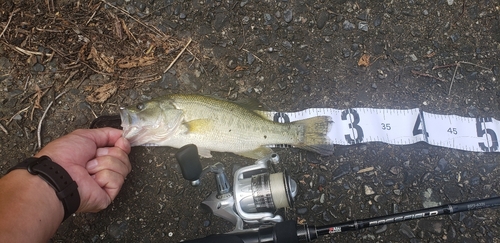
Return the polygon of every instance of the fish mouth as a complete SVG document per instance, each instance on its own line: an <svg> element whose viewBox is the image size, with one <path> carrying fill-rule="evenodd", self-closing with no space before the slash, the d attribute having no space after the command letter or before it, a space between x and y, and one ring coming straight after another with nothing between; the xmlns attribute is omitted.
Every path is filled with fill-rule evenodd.
<svg viewBox="0 0 500 243"><path fill-rule="evenodd" d="M134 115L129 112L125 107L120 107L120 111L121 125L123 128L130 126L132 124L137 121L137 115L134 114Z"/></svg>
<svg viewBox="0 0 500 243"><path fill-rule="evenodd" d="M122 127L123 129L123 134L122 136L127 139L128 139L132 146L138 145L137 143L136 145L137 137L139 135L140 129L138 125L139 123L139 119L136 113L132 112L131 113L128 109L124 107L120 107L121 128Z"/></svg>

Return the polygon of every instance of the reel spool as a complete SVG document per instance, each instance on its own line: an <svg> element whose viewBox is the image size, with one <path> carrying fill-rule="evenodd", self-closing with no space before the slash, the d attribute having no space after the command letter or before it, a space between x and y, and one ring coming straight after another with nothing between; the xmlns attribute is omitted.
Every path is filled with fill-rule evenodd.
<svg viewBox="0 0 500 243"><path fill-rule="evenodd" d="M292 207L297 185L286 173L275 173L273 174L265 173L254 175L250 178L242 180L240 183L240 190L238 198L241 198L240 203L242 210L248 213L265 212L273 212L281 208ZM246 190L248 182L250 185L251 191Z"/></svg>
<svg viewBox="0 0 500 243"><path fill-rule="evenodd" d="M297 185L295 181L291 179L287 172L270 174L267 170L267 159L258 161L253 165L241 168L235 172L234 176L233 193L235 204L235 208L239 216L247 223L261 223L280 222L283 220L281 216L272 214L277 210L281 208L292 207L294 198L297 194ZM278 157L275 153L269 160L274 163L278 162Z"/></svg>

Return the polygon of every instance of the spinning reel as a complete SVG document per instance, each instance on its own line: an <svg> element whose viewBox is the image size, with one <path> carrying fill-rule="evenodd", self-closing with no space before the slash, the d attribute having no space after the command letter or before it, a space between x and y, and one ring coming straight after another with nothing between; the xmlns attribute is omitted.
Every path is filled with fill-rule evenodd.
<svg viewBox="0 0 500 243"><path fill-rule="evenodd" d="M200 185L200 179L206 174L210 172L214 173L217 186L217 190L202 202L213 214L232 222L235 226L234 232L243 231L244 223L261 225L278 223L283 221L282 217L273 213L280 208L292 207L294 199L297 193L297 185L295 181L291 179L287 172L270 174L268 168L268 163L279 164L279 158L277 154L273 154L269 157L258 160L252 165L240 168L234 174L232 188L223 166L220 162L203 169L199 160L197 147L191 144L183 147L176 153L176 158L179 163L184 178L190 181L192 186L196 186Z"/></svg>

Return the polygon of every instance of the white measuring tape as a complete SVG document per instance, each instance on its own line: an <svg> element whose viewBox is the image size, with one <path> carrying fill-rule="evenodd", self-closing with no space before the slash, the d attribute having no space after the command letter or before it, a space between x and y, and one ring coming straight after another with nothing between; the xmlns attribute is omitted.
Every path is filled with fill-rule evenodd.
<svg viewBox="0 0 500 243"><path fill-rule="evenodd" d="M280 123L291 122L316 116L331 116L334 123L328 135L335 145L349 145L370 142L382 142L397 145L406 145L420 142L424 142L433 145L468 151L481 152L499 152L499 146L497 134L500 134L500 122L490 117L484 118L470 118L453 115L441 115L424 112L417 108L405 110L362 108L351 108L343 110L328 108L312 108L301 111L295 112L262 112L270 119Z"/></svg>

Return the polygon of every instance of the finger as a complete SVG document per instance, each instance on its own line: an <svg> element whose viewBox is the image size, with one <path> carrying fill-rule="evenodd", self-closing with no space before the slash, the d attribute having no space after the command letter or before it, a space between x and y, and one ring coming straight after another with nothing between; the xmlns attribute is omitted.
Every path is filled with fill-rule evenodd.
<svg viewBox="0 0 500 243"><path fill-rule="evenodd" d="M132 169L129 158L127 153L118 147L112 147L110 148L101 148L97 149L96 153L96 157L104 156L108 156L108 155L118 159L127 169L127 173L125 175L129 173Z"/></svg>
<svg viewBox="0 0 500 243"><path fill-rule="evenodd" d="M110 198L112 201L116 197L122 186L124 182L124 177L120 174L116 172L109 170L102 170L97 173L93 175L93 177L96 182L106 193Z"/></svg>
<svg viewBox="0 0 500 243"><path fill-rule="evenodd" d="M115 172L120 173L125 178L131 170L131 166L128 157L121 149L117 148L101 148L97 150L97 153L107 153L103 155L98 155L98 157L89 161L86 165L86 168L89 174L94 174L102 170L111 170Z"/></svg>
<svg viewBox="0 0 500 243"><path fill-rule="evenodd" d="M95 143L97 147L101 147L114 146L114 145L118 139L122 137L122 131L118 129L106 127L107 128L89 129L81 129L75 130L75 131L71 133L73 134L90 139Z"/></svg>
<svg viewBox="0 0 500 243"><path fill-rule="evenodd" d="M118 147L121 149L126 153L129 154L131 150L131 146L128 140L123 137L120 137L113 146Z"/></svg>

